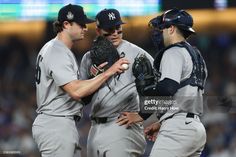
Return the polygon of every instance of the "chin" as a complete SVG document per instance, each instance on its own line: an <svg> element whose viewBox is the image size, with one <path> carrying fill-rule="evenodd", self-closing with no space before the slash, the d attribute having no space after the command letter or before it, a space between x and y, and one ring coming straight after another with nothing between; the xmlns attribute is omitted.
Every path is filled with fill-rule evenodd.
<svg viewBox="0 0 236 157"><path fill-rule="evenodd" d="M121 41L115 41L111 43L116 47L118 47L120 45Z"/></svg>
<svg viewBox="0 0 236 157"><path fill-rule="evenodd" d="M80 40L84 39L84 36L79 36L81 37L76 38L76 40Z"/></svg>

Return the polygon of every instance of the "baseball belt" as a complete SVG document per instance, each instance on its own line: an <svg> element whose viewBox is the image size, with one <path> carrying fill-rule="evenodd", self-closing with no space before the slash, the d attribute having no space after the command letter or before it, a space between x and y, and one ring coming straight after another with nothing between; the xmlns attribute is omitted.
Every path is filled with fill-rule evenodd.
<svg viewBox="0 0 236 157"><path fill-rule="evenodd" d="M73 117L73 118L76 122L80 121L81 117L77 115L53 115L41 112L37 113L40 114L42 114L54 117Z"/></svg>

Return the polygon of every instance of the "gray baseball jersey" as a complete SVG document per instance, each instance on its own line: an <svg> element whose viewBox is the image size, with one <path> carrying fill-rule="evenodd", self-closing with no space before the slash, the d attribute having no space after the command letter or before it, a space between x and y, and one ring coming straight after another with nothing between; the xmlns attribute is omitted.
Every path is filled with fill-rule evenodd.
<svg viewBox="0 0 236 157"><path fill-rule="evenodd" d="M135 57L139 54L145 54L150 60L153 64L153 59L147 52L133 44L125 40L120 44L117 49L120 54L124 53L125 57L130 61L129 67L130 68L123 73L119 75L114 76L110 79L102 86L100 88L94 95L91 102L92 106L91 116L98 117L116 117L120 112L125 111L140 111L139 104L139 99L137 91L134 82L135 78L132 73L132 68ZM91 65L90 53L89 52L84 55L81 62L80 71L81 79L86 79L90 78L90 73L89 73Z"/></svg>
<svg viewBox="0 0 236 157"><path fill-rule="evenodd" d="M79 79L78 67L76 59L73 53L60 41L56 39L53 39L46 44L41 50L38 55L37 62L37 67L40 68L40 73L38 70L36 75L37 75L36 79L36 83L37 103L38 107L37 112L39 113L41 112L52 115L81 115L82 102L73 100L60 86L64 85L69 82L75 80Z"/></svg>
<svg viewBox="0 0 236 157"><path fill-rule="evenodd" d="M171 156L184 157L190 156L193 157L199 157L203 149L206 142L206 134L205 129L198 116L203 113L203 100L202 95L203 91L193 86L188 85L179 89L174 96L173 100L174 102L172 108L167 111L160 119L161 123L162 124L157 136L157 139L154 144L151 152L150 157L160 156L173 157ZM168 78L173 80L179 83L185 79L190 77L193 67L193 63L190 55L185 48L175 47L167 49L162 58L160 66L161 77L159 81Z"/></svg>
<svg viewBox="0 0 236 157"><path fill-rule="evenodd" d="M89 132L87 147L88 157L103 157L107 156L118 157L122 156L127 157L137 157L141 156L144 152L146 143L143 132L143 127L139 124L132 124L129 128L125 128L125 126L119 126L116 121L120 113L126 111L131 111L136 112L140 111L138 94L134 82L135 78L132 72L132 67L135 57L139 54L145 54L153 63L153 58L146 52L142 49L131 43L125 40L124 39L117 49L120 54L124 54L126 58L130 61L129 69L125 71L122 74L114 76L107 81L94 95L91 101L92 106L91 117L108 117L108 121L103 123L99 123L92 119L92 125ZM80 70L81 78L86 79L90 77L89 70L91 66L90 51L84 55L81 63Z"/></svg>
<svg viewBox="0 0 236 157"><path fill-rule="evenodd" d="M36 81L37 103L38 107L37 111L38 115L35 120L33 124L32 131L33 137L37 144L42 157L51 156L66 157L73 157L76 151L80 157L79 135L75 124L74 115L81 116L82 102L74 100L60 87L74 80L78 80L78 67L75 56L73 54L66 46L65 44L55 38L45 44L45 45L38 54L36 66Z"/></svg>
<svg viewBox="0 0 236 157"><path fill-rule="evenodd" d="M179 83L184 80L190 77L192 71L193 65L191 57L186 48L173 47L171 48L166 50L166 51L163 55L160 66L160 69L161 77L159 81L163 80L164 78L168 78L173 80ZM188 85L181 88L179 89L174 96L173 106L166 114L161 117L161 120L175 113L180 112L188 112L200 115L203 113L203 98L202 96L203 92L202 90L198 90L198 87L195 87Z"/></svg>

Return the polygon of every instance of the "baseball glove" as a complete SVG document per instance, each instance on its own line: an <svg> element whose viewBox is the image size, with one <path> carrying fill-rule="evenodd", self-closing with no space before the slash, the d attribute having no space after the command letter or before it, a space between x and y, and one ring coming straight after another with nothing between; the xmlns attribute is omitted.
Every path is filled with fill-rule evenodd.
<svg viewBox="0 0 236 157"><path fill-rule="evenodd" d="M154 84L155 78L153 73L153 69L150 61L146 56L145 54L141 54L141 55L136 57L132 68L133 75L134 75L136 79L135 80L137 90L139 93L139 94L143 95L144 88L150 85Z"/></svg>
<svg viewBox="0 0 236 157"><path fill-rule="evenodd" d="M119 60L120 56L117 50L109 40L102 36L98 36L93 42L90 51L90 55L92 63L92 65L90 69L90 73L93 78L110 67L118 60ZM108 64L102 68L101 68L98 66L105 62L108 62Z"/></svg>

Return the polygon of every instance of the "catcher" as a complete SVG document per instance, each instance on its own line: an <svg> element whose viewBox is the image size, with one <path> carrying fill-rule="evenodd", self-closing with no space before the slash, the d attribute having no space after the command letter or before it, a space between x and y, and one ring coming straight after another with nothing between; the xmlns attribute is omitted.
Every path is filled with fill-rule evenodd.
<svg viewBox="0 0 236 157"><path fill-rule="evenodd" d="M164 110L157 109L156 113L158 121L145 129L145 133L150 139L155 141L151 152L150 157L154 157L158 156L165 157L198 157L200 156L206 142L206 134L205 129L199 118L203 112L203 99L204 87L207 75L207 71L205 62L198 49L190 45L186 40L190 35L195 33L192 27L193 25L193 20L190 14L183 10L175 9L171 9L151 20L148 24L154 28L153 37L153 41L156 45L159 52L156 56L154 62L154 81L151 85L149 77L140 77L140 73L144 76L152 75L148 70L144 69L139 70L138 65L134 65L134 72L136 77L137 87L141 95L148 96L164 96L169 98L170 106ZM140 121L139 119L130 118L129 123ZM167 101L163 98L163 107ZM159 97L158 100L162 99L163 97ZM157 138L155 136L158 131Z"/></svg>
<svg viewBox="0 0 236 157"><path fill-rule="evenodd" d="M96 29L98 36L95 40L90 51L85 54L82 59L80 69L81 79L87 79L95 76L110 66L119 58L123 57L128 58L130 63L128 68L127 65L123 65L127 70L120 74L114 75L97 90L95 94L91 96L91 100L90 104L92 105L91 112L91 119L92 125L89 132L87 146L87 156L92 157L96 157L100 156L107 157L139 157L144 153L146 142L144 136L142 124L138 123L133 124L126 128L125 125L120 126L118 122L118 117L122 117L128 113L132 115L137 115L140 109L139 104L139 97L135 85L135 78L132 72L132 67L135 57L143 54L153 62L153 58L145 51L137 46L127 41L122 39L123 34L122 27L123 22L118 11L114 9L105 9L98 13L96 17L97 29ZM98 65L105 61L108 62L107 66L101 69Z"/></svg>

